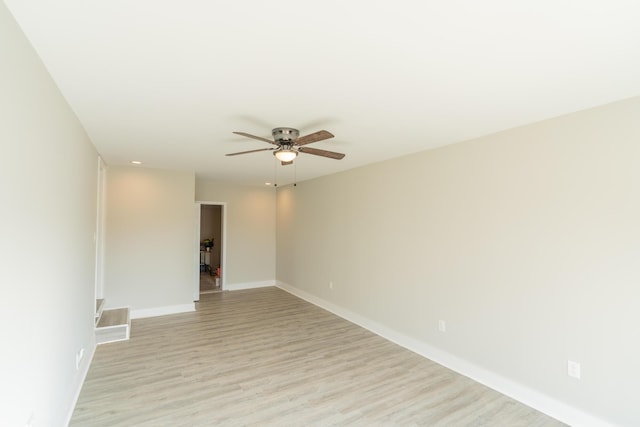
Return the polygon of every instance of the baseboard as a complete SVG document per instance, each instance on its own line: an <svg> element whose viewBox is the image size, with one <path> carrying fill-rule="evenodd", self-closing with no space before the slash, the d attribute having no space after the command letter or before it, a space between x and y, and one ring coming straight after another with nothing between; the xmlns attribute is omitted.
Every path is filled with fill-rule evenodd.
<svg viewBox="0 0 640 427"><path fill-rule="evenodd" d="M234 291L237 290L252 289L256 288L269 287L276 286L276 280L267 280L269 281L251 282L231 284L224 284L224 290Z"/></svg>
<svg viewBox="0 0 640 427"><path fill-rule="evenodd" d="M433 346L400 333L379 323L283 282L277 281L276 286L283 290L311 303L366 329L392 342L501 393L571 426L592 427L615 427L615 425L550 397L488 370L484 369Z"/></svg>
<svg viewBox="0 0 640 427"><path fill-rule="evenodd" d="M89 369L97 347L95 335L89 344L89 349L87 353L83 359L79 372L79 376L76 377L76 385L74 395L71 404L71 406L67 414L66 421L65 425L69 425L74 412L83 386L89 371Z"/></svg>
<svg viewBox="0 0 640 427"><path fill-rule="evenodd" d="M176 305L170 306L159 307L144 309L139 309L131 310L130 315L130 319L136 319L159 316L182 313L191 312L195 311L195 303L189 303L187 304Z"/></svg>

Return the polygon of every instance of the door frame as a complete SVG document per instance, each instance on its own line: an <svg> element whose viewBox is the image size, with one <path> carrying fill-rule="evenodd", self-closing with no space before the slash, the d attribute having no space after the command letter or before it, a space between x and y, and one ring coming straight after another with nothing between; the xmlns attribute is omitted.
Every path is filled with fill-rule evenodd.
<svg viewBox="0 0 640 427"><path fill-rule="evenodd" d="M220 278L220 289L225 291L225 279L227 274L226 265L227 258L226 254L227 238L227 202L203 201L196 201L194 211L195 216L194 245L194 267L193 296L193 301L200 301L200 295L200 236L201 214L201 205L214 205L221 206L221 235L222 245L220 249L221 266L222 275Z"/></svg>
<svg viewBox="0 0 640 427"><path fill-rule="evenodd" d="M100 299L104 298L104 251L105 229L105 209L106 179L107 167L100 155L97 159L97 185L96 208L96 228L94 233L95 253L94 286L95 299Z"/></svg>

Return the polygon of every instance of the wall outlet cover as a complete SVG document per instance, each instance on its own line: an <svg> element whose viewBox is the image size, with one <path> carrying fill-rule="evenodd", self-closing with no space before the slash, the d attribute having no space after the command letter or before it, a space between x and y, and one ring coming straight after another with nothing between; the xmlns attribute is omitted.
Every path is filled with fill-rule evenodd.
<svg viewBox="0 0 640 427"><path fill-rule="evenodd" d="M582 378L581 377L581 368L580 363L570 360L568 360L567 365L567 373L569 376L578 379Z"/></svg>

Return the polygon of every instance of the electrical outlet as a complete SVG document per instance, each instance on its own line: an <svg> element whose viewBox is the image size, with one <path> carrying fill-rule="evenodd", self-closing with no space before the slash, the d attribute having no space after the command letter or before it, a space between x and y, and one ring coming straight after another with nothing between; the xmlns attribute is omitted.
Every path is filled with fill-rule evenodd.
<svg viewBox="0 0 640 427"><path fill-rule="evenodd" d="M29 417L26 423L25 422L25 427L33 427L35 418L35 414L36 413L32 412Z"/></svg>
<svg viewBox="0 0 640 427"><path fill-rule="evenodd" d="M567 374L571 377L578 379L582 378L581 377L581 367L580 363L570 360L568 360L567 365Z"/></svg>
<svg viewBox="0 0 640 427"><path fill-rule="evenodd" d="M438 330L443 333L446 332L446 322L443 320L439 320L438 323Z"/></svg>
<svg viewBox="0 0 640 427"><path fill-rule="evenodd" d="M329 289L333 289L334 285L332 281L329 281Z"/></svg>
<svg viewBox="0 0 640 427"><path fill-rule="evenodd" d="M80 366L82 360L84 356L84 348L81 348L76 355L76 369L78 370Z"/></svg>

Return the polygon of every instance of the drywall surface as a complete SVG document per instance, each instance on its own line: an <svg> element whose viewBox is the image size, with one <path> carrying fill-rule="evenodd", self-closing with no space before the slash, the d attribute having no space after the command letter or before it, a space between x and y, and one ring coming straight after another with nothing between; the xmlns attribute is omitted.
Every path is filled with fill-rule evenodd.
<svg viewBox="0 0 640 427"><path fill-rule="evenodd" d="M637 385L640 378L640 310L636 309L640 295L640 97L436 149L277 189L277 281L368 319L560 402L613 424L629 426L640 424L640 407L637 403ZM567 376L568 359L581 364L581 380ZM438 330L439 320L446 321L446 333Z"/></svg>
<svg viewBox="0 0 640 427"><path fill-rule="evenodd" d="M0 359L0 426L57 426L66 425L82 383L94 346L93 326L95 302L94 275L98 155L81 125L54 83L35 52L18 27L4 4L0 3L0 138L0 305L2 348ZM82 348L85 355L76 369L76 355Z"/></svg>
<svg viewBox="0 0 640 427"><path fill-rule="evenodd" d="M106 178L105 274L105 298L108 307L128 306L133 310L178 306L193 303L192 286L197 267L194 261L194 244L196 240L194 224L193 199L195 178L193 173L134 167L112 167L108 168Z"/></svg>
<svg viewBox="0 0 640 427"><path fill-rule="evenodd" d="M196 184L196 200L202 202L226 203L226 252L227 258L224 262L226 270L221 273L225 276L225 286L252 286L252 284L275 283L275 190L270 187L264 187L247 186L210 181L198 180Z"/></svg>

